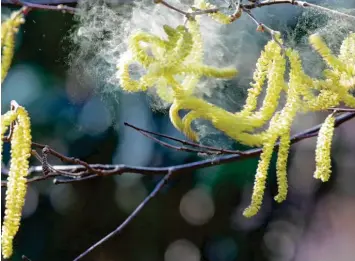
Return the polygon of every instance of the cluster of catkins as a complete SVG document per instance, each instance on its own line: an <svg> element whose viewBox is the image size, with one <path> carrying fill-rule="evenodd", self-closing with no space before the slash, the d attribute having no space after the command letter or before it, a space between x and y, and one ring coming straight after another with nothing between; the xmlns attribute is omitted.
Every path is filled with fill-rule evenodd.
<svg viewBox="0 0 355 261"><path fill-rule="evenodd" d="M355 98L351 93L355 86L355 33L350 33L341 45L339 55L335 56L318 35L312 35L309 39L310 43L326 62L327 68L322 79L314 79L304 73L298 51L282 47L282 41L279 34L275 33L273 39L266 45L257 62L253 78L244 107L240 112L233 113L225 110L198 97L194 91L201 77L230 78L235 76L238 72L233 68L216 68L203 64L203 40L201 36L198 17L188 18L185 26L174 28L165 25L164 29L167 36L166 40L145 32L135 32L130 36L128 51L120 58L117 75L122 89L128 92L147 91L148 88L155 88L159 97L166 102L170 103L170 120L174 126L192 140L198 141L198 134L191 128L191 123L197 119L208 120L217 128L233 139L243 144L251 146L259 146L263 148L257 170L251 204L244 212L245 217L251 217L257 213L262 203L268 170L271 158L276 142L279 141L277 168L278 193L275 198L278 203L286 199L288 189L286 168L290 144L290 131L292 123L298 111L306 112L315 111L320 111L343 104L355 109ZM333 115L329 115L325 121L319 133L316 151L316 170L313 177L326 181L330 178L331 170L330 152L335 120ZM145 74L135 81L130 76L129 68L132 63L139 63L145 70ZM218 22L227 23L234 21L232 17L218 12L209 15ZM200 0L195 3L197 9L207 9L214 7L210 4ZM261 107L257 108L258 99L264 86L266 86L266 93ZM277 111L281 93L285 94L286 102L282 109ZM290 65L288 81L285 82L286 58ZM188 111L182 119L178 113L182 110ZM260 131L261 127L268 125L265 131Z"/></svg>

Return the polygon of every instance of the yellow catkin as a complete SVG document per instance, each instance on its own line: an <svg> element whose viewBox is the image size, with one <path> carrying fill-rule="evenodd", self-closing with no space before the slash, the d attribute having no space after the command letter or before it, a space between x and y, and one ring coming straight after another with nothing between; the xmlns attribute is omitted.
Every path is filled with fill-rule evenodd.
<svg viewBox="0 0 355 261"><path fill-rule="evenodd" d="M8 129L11 124L12 123L13 123L17 116L17 115L14 110L13 112L12 110L5 113L5 114L1 116L1 139L0 143L1 147L1 151L0 162L2 162L2 155L3 147L3 143L2 139L4 138L4 135Z"/></svg>
<svg viewBox="0 0 355 261"><path fill-rule="evenodd" d="M20 224L22 209L24 205L26 192L26 178L29 166L29 158L31 154L31 144L30 121L27 111L23 107L18 107L16 111L17 115L17 121L14 127L11 143L11 160L9 174L7 182L7 186L5 202L5 214L2 227L1 241L2 253L3 257L7 258L11 257L13 250L13 240L19 228Z"/></svg>
<svg viewBox="0 0 355 261"><path fill-rule="evenodd" d="M316 153L316 170L314 174L314 178L320 179L324 182L329 180L331 172L331 147L334 130L335 119L332 114L327 117L320 130L318 136L317 140Z"/></svg>
<svg viewBox="0 0 355 261"><path fill-rule="evenodd" d="M314 48L322 57L326 62L328 65L334 69L341 71L346 71L346 67L344 65L338 58L334 56L319 34L314 34L309 37L309 41Z"/></svg>
<svg viewBox="0 0 355 261"><path fill-rule="evenodd" d="M287 176L287 163L290 145L290 128L298 110L299 110L301 102L300 101L300 96L301 92L304 87L304 84L302 79L303 75L303 71L301 63L298 52L288 49L286 52L290 62L289 83L288 83L286 103L281 112L279 118L278 125L280 138L280 143L277 157L276 172L278 187L278 195L275 196L275 200L279 203L286 199L288 189Z"/></svg>
<svg viewBox="0 0 355 261"><path fill-rule="evenodd" d="M204 52L203 47L203 42L198 21L199 17L194 18L196 19L188 19L187 24L187 28L190 33L191 33L192 39L192 46L191 51L189 55L186 59L186 63L202 63L203 61ZM191 74L187 75L186 75L181 85L184 90L185 94L190 95L192 95L194 90L197 85L199 81L200 77L199 75Z"/></svg>
<svg viewBox="0 0 355 261"><path fill-rule="evenodd" d="M338 58L343 62L353 65L355 64L355 33L350 33L343 41L341 46L340 49L340 53Z"/></svg>
<svg viewBox="0 0 355 261"><path fill-rule="evenodd" d="M270 163L276 140L278 136L277 119L278 121L279 114L275 114L272 120L271 119L269 130L265 137L263 148L263 152L261 154L256 174L255 179L253 190L251 203L249 207L244 210L243 214L245 217L249 217L253 216L257 214L262 204L265 188L267 176L268 171Z"/></svg>
<svg viewBox="0 0 355 261"><path fill-rule="evenodd" d="M342 74L340 80L342 85L346 86L349 90L351 90L355 88L355 33L350 33L344 40L340 48L340 53L338 57L340 61L341 61L346 64L345 65L347 69L348 74Z"/></svg>
<svg viewBox="0 0 355 261"><path fill-rule="evenodd" d="M286 62L285 58L281 53L281 47L274 41L272 41L270 47L273 50L267 51L271 59L269 66L267 78L268 78L268 85L266 90L266 94L260 109L249 116L252 123L254 123L250 127L249 131L262 127L265 123L271 119L276 109L277 109L280 96L282 90L285 89L285 84L284 75L286 67Z"/></svg>
<svg viewBox="0 0 355 261"><path fill-rule="evenodd" d="M258 146L262 144L262 135L257 135L243 132L243 130L248 128L251 124L250 121L216 106L216 105L207 102L202 99L191 96L186 97L180 96L173 104L170 110L170 116L173 124L182 132L190 127L185 127L181 121L180 117L178 113L179 110L186 110L197 111L198 113L191 114L187 122L189 123L196 119L196 117L210 121L216 128L222 131L232 138L239 141L245 145L254 146Z"/></svg>
<svg viewBox="0 0 355 261"><path fill-rule="evenodd" d="M270 62L274 54L273 50L276 44L272 41L269 41L262 52L256 64L256 68L254 72L253 77L254 82L250 84L253 87L248 89L248 95L244 106L242 110L239 114L244 116L248 116L257 108L258 98L262 91L262 89L266 79Z"/></svg>
<svg viewBox="0 0 355 261"><path fill-rule="evenodd" d="M191 125L192 121L202 116L201 112L197 111L192 111L190 112L184 116L183 120L183 124L184 128L183 130L184 134L191 140L194 141L198 141L198 137L197 135L192 129Z"/></svg>
<svg viewBox="0 0 355 261"><path fill-rule="evenodd" d="M142 32L135 33L130 37L129 44L129 51L122 55L118 67L118 76L120 80L120 85L124 90L133 92L140 91L145 91L151 87L156 86L158 90L157 93L159 97L167 102L172 102L173 96L178 92L184 90L187 94L191 95L193 90L202 76L221 78L230 78L235 76L237 72L235 68L216 68L202 64L203 47L198 25L196 21L190 20L188 23L189 32L184 26L179 26L175 29L168 26L164 27L165 31L168 36L168 40L166 41L148 33ZM146 74L142 76L139 80L134 80L130 78L129 65L133 62L139 62L146 70ZM185 76L185 80L180 84L176 84L174 76L181 75ZM147 47L143 47L141 43L144 43L153 50L153 56L147 54ZM176 93L172 96L170 88Z"/></svg>
<svg viewBox="0 0 355 261"><path fill-rule="evenodd" d="M284 77L286 62L285 58L281 54L281 49L275 42L274 46L274 50L275 54L273 58L273 62L270 66L270 69L268 73L268 86L264 100L262 106L258 112L257 111L254 117L261 120L259 121L263 122L257 126L263 125L267 120L269 120L275 111L279 100L281 91L284 89L285 82Z"/></svg>
<svg viewBox="0 0 355 261"><path fill-rule="evenodd" d="M23 13L24 9L22 9L19 11L13 12L10 18L2 23L1 28L1 47L2 51L1 56L1 82L3 82L10 68L14 53L15 45L15 37L19 29L20 25L25 22Z"/></svg>
<svg viewBox="0 0 355 261"><path fill-rule="evenodd" d="M279 202L279 203L285 200L287 196L288 187L287 176L287 164L289 152L290 144L290 134L289 130L280 136L280 143L278 151L276 168L276 172L278 188L278 194L274 197L275 201Z"/></svg>

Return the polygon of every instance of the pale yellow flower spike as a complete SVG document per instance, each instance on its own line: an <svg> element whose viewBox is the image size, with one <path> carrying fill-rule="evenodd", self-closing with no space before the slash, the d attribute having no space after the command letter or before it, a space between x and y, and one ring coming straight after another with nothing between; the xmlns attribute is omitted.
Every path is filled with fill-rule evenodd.
<svg viewBox="0 0 355 261"><path fill-rule="evenodd" d="M278 193L275 197L274 200L280 203L286 199L287 195L288 188L287 175L287 164L290 146L290 131L288 130L281 135L280 139L280 143L278 151L276 168L276 172L278 187Z"/></svg>
<svg viewBox="0 0 355 261"><path fill-rule="evenodd" d="M17 121L14 127L11 143L11 161L6 193L5 214L2 229L1 239L2 243L2 254L5 259L11 257L13 250L13 240L19 228L21 219L22 209L24 205L26 192L26 184L29 165L29 158L31 154L31 145L30 122L27 111L23 107L18 107L16 111L17 117Z"/></svg>
<svg viewBox="0 0 355 261"><path fill-rule="evenodd" d="M262 52L256 64L256 70L254 71L253 78L254 82L250 84L253 87L248 89L248 95L244 106L242 111L237 113L244 116L248 116L257 108L258 98L261 92L267 76L268 72L268 68L274 54L273 50L275 46L275 41L269 41Z"/></svg>
<svg viewBox="0 0 355 261"><path fill-rule="evenodd" d="M290 143L290 131L291 125L298 110L300 106L300 98L299 96L303 87L302 76L303 71L299 57L299 54L295 51L288 49L285 54L289 57L290 64L290 68L288 88L287 97L286 103L280 114L279 121L278 123L279 127L280 143L278 151L276 168L276 172L278 187L278 195L274 197L276 201L280 203L286 199L288 187L287 178L287 162L289 153Z"/></svg>
<svg viewBox="0 0 355 261"><path fill-rule="evenodd" d="M5 114L1 116L1 142L0 140L1 148L1 153L0 162L2 162L2 157L3 143L2 139L4 138L4 135L8 129L11 124L12 123L13 123L17 116L17 115L14 110L13 112L12 110L5 113Z"/></svg>
<svg viewBox="0 0 355 261"><path fill-rule="evenodd" d="M266 94L261 107L259 110L250 115L250 119L252 123L248 131L252 131L256 128L262 127L265 123L271 119L277 108L279 102L281 91L285 89L286 83L285 85L284 75L286 67L286 61L285 57L281 53L281 49L279 45L274 41L272 41L272 52L270 49L270 58L273 58L270 62L268 73L268 85L266 90Z"/></svg>
<svg viewBox="0 0 355 261"><path fill-rule="evenodd" d="M344 72L346 71L346 67L343 62L341 62L338 58L334 56L319 34L314 34L309 37L309 41L316 51L320 54L327 64L335 70L341 71Z"/></svg>
<svg viewBox="0 0 355 261"><path fill-rule="evenodd" d="M332 139L334 131L335 118L332 114L327 117L320 130L318 136L317 140L316 153L316 170L314 174L314 178L320 179L324 182L329 180L331 172L331 147Z"/></svg>
<svg viewBox="0 0 355 261"><path fill-rule="evenodd" d="M8 20L4 21L1 25L1 47L2 51L1 58L1 82L3 82L6 76L11 65L14 53L15 45L15 36L19 29L20 25L24 23L25 21L23 12L24 8L19 11L13 12Z"/></svg>
<svg viewBox="0 0 355 261"><path fill-rule="evenodd" d="M355 33L350 33L344 40L340 48L340 53L338 57L342 62L346 65L348 73L347 75L342 75L341 83L349 88L350 90L355 88Z"/></svg>
<svg viewBox="0 0 355 261"><path fill-rule="evenodd" d="M184 128L183 130L184 134L191 140L194 141L198 141L198 137L196 133L192 130L191 125L192 121L198 118L200 118L203 113L196 111L192 111L190 112L184 116L183 120L183 124Z"/></svg>
<svg viewBox="0 0 355 261"><path fill-rule="evenodd" d="M243 211L243 215L246 217L251 217L257 214L262 204L267 176L268 171L272 155L274 148L278 135L279 130L277 125L278 125L277 121L279 120L279 113L276 113L272 119L267 133L265 135L264 140L263 151L261 154L255 178L251 203L249 207Z"/></svg>
<svg viewBox="0 0 355 261"><path fill-rule="evenodd" d="M253 146L258 146L262 144L262 140L263 134L251 134L243 132L243 130L248 129L252 122L248 118L244 118L227 111L213 104L209 103L202 99L192 96L178 96L174 102L170 110L170 117L172 122L176 128L183 132L191 129L183 124L190 124L194 120L198 118L204 119L209 121L218 129L222 131L232 138L246 145ZM181 110L190 110L197 113L190 114L186 121L183 123L178 113Z"/></svg>
<svg viewBox="0 0 355 261"><path fill-rule="evenodd" d="M340 48L340 53L338 58L343 62L348 63L354 66L355 64L355 33L350 33L344 40Z"/></svg>
<svg viewBox="0 0 355 261"><path fill-rule="evenodd" d="M184 26L179 26L175 29L168 26L163 27L168 36L167 41L161 39L148 33L143 32L139 32L130 37L129 44L129 51L122 55L118 68L118 75L121 87L127 91L146 91L149 87L154 87L158 88L157 95L166 102L172 102L178 92L185 91L187 95L191 95L201 76L224 78L230 78L235 76L237 72L235 68L218 68L207 66L202 63L203 49L202 40L199 32L197 23L191 20L188 23L189 32ZM138 62L146 69L146 73L138 80L131 79L129 71L129 65L133 62ZM181 84L176 82L174 76L183 75L186 79ZM147 53L148 48L151 48L153 55ZM140 43L145 43L149 47L143 47Z"/></svg>
<svg viewBox="0 0 355 261"><path fill-rule="evenodd" d="M202 63L204 54L202 36L200 30L199 24L198 23L199 17L195 17L195 19L188 19L187 24L188 31L191 33L192 39L192 48L190 53L186 60L186 62L197 63ZM191 75L186 75L181 85L187 95L191 95L193 92L199 81L200 77L199 75L189 74Z"/></svg>

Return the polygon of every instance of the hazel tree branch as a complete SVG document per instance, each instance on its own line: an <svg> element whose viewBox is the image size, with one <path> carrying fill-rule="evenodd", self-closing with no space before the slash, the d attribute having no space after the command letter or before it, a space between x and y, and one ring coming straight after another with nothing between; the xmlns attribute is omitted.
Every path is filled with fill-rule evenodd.
<svg viewBox="0 0 355 261"><path fill-rule="evenodd" d="M256 1L250 2L243 4L238 1L237 8L236 12L239 12L239 8L245 11L247 10L251 11L252 9L275 5L286 4L293 5L305 8L311 8L319 10L324 12L328 12L348 19L355 20L355 16L322 6L305 1L291 0L265 0L263 1ZM39 0L35 1L7 0L1 0L1 5L14 5L25 6L29 7L33 9L37 9L59 11L71 13L75 13L77 9L66 5L69 4L77 4L79 0ZM215 8L207 10L199 10L191 12L187 12L179 9L170 4L166 1L162 0L153 0L151 1L158 4L162 4L168 8L180 13L188 18L193 16L206 14L211 13L219 12L219 8ZM121 4L133 2L130 0L124 0Z"/></svg>
<svg viewBox="0 0 355 261"><path fill-rule="evenodd" d="M165 175L170 171L174 174L183 174L198 169L234 162L248 158L255 157L261 154L262 150L261 148L256 148L241 152L237 154L224 155L189 163L179 165L164 167L146 167L125 165L121 164L117 165L93 164L89 164L81 160L63 155L45 145L33 142L32 144L34 148L47 149L49 155L56 157L67 163L74 164L72 165L58 165L53 166L47 163L49 167L49 173L28 178L28 183L36 182L49 179L54 179L54 184L60 184L78 182L99 177L105 177L122 174L127 172L148 175ZM296 143L302 140L317 136L319 130L322 125L318 125L297 134L291 137L291 144ZM336 117L335 124L336 127L355 117L355 112L348 112L346 113L342 113ZM43 165L41 166L34 166L29 168L29 175L43 172ZM191 142L189 142L163 135L165 138L187 144ZM7 175L7 169L2 166L1 175ZM223 150L212 147L213 150L217 151L219 150L222 155ZM6 188L6 181L2 181L1 186ZM200 148L211 147L195 144L193 146L200 146ZM278 147L278 142L275 147Z"/></svg>
<svg viewBox="0 0 355 261"><path fill-rule="evenodd" d="M34 2L18 0L5 0L7 1L2 0L1 3L3 5L15 5L20 6L27 7L31 9L44 10L56 11L60 11L64 13L69 13L73 14L78 10L74 7L70 7L65 4L75 3L76 5L77 1L70 0L56 1L38 1Z"/></svg>

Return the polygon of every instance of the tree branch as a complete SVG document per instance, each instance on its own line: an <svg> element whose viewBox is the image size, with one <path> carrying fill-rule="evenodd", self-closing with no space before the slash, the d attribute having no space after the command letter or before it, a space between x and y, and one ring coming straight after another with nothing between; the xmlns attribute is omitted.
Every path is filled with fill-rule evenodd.
<svg viewBox="0 0 355 261"><path fill-rule="evenodd" d="M73 14L78 10L74 7L71 7L63 4L74 3L75 5L78 1L69 0L55 1L38 1L34 2L17 0L2 0L1 3L3 5L7 4L9 5L13 5L29 7L31 9L43 10L60 11L65 13L65 12Z"/></svg>
<svg viewBox="0 0 355 261"><path fill-rule="evenodd" d="M79 0L39 0L35 1L7 0L1 0L1 5L15 5L26 6L35 9L49 10L58 11L62 11L70 13L76 13L76 8L67 6L64 4L76 4ZM303 1L291 0L265 0L263 1L256 1L252 3L243 4L239 3L238 7L245 10L251 10L257 8L261 8L265 6L277 5L284 4L289 4L299 6L305 8L310 7L322 11L327 12L350 19L355 20L355 16L348 14L340 12L336 10ZM160 0L152 0L153 2L162 4L168 8L180 13L188 18L193 16L217 12L220 9L216 8L207 10L201 10L193 12L187 12L179 9L170 4L166 1ZM132 0L128 0L123 2L128 3L132 2Z"/></svg>
<svg viewBox="0 0 355 261"><path fill-rule="evenodd" d="M78 182L99 177L104 177L123 174L127 172L132 173L136 173L146 175L165 175L170 171L176 174L181 174L198 169L234 162L245 159L258 156L262 152L262 148L250 149L239 154L225 155L198 161L174 166L164 167L146 167L123 165L124 164L117 165L89 164L78 159L67 157L59 153L52 149L47 147L49 150L48 154L59 158L65 162L72 163L76 165L68 165L50 166L50 173L43 175L33 177L28 179L28 183L36 182L49 179L54 179L54 184L60 184ZM317 135L321 125L316 126L292 136L291 140L291 144L313 137ZM355 112L349 112L347 113L343 113L336 117L335 127L339 126L355 117ZM29 168L29 175L43 171L43 166L35 166ZM47 146L33 142L33 146L42 149ZM1 175L6 175L7 171L3 166ZM7 185L6 181L2 181L1 186L4 187ZM278 147L278 142L275 147Z"/></svg>

